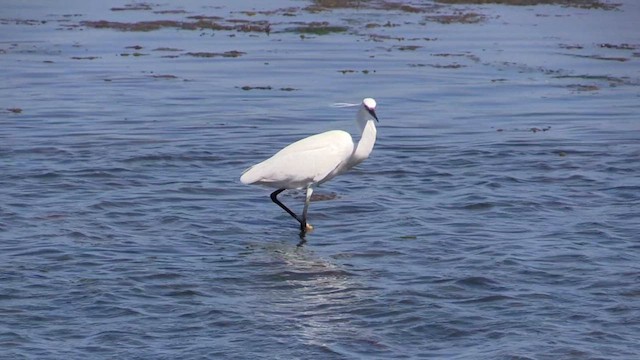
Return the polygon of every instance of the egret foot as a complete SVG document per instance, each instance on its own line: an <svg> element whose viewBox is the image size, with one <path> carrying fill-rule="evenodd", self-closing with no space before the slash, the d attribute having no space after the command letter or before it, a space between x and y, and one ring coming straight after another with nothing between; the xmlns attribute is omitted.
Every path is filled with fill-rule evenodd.
<svg viewBox="0 0 640 360"><path fill-rule="evenodd" d="M300 223L300 236L304 236L305 235L309 232L313 231L313 226L307 222L303 222L305 223ZM303 224L305 225L302 225Z"/></svg>
<svg viewBox="0 0 640 360"><path fill-rule="evenodd" d="M304 226L302 222L300 225L301 234L302 233L304 233L312 231L314 229L312 225L306 222L305 221Z"/></svg>

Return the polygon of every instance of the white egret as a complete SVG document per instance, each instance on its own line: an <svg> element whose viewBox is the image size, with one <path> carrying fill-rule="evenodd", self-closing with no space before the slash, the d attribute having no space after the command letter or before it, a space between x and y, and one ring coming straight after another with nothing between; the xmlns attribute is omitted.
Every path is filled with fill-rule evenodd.
<svg viewBox="0 0 640 360"><path fill-rule="evenodd" d="M242 183L263 185L277 189L270 196L273 202L279 206L299 222L302 236L313 227L307 221L307 213L314 185L323 183L343 173L368 158L374 146L377 132L374 120L378 121L375 111L376 101L371 98L364 98L357 115L357 123L361 131L361 138L356 144L349 133L341 130L334 130L310 136L288 145L271 157L245 170L240 179ZM306 199L301 218L278 200L277 195L287 189L300 189L306 187Z"/></svg>

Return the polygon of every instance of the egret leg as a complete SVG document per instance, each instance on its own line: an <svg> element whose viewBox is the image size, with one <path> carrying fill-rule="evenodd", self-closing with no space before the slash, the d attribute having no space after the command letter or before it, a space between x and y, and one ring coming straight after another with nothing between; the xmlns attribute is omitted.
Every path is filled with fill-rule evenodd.
<svg viewBox="0 0 640 360"><path fill-rule="evenodd" d="M281 202L277 199L277 195L278 195L286 189L282 188L275 191L270 195L272 201L282 208L284 210L291 216L297 220L298 222L302 223L302 220L292 211Z"/></svg>
<svg viewBox="0 0 640 360"><path fill-rule="evenodd" d="M310 202L311 196L313 192L313 188L309 186L306 190L306 198L303 210L302 217L302 221L300 221L301 226L301 230L304 234L307 230L313 229L313 227L309 224L307 224L307 213Z"/></svg>

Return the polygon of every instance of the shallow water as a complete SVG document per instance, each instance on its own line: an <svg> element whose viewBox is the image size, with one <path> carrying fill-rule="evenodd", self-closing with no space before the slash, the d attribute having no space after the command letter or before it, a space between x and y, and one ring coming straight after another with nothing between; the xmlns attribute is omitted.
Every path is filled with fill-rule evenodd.
<svg viewBox="0 0 640 360"><path fill-rule="evenodd" d="M313 9L303 0L256 5L247 0L216 4L196 0L139 9L79 2L61 7L46 1L4 5L0 23L0 63L4 76L0 91L0 350L1 358L281 358L630 359L640 353L640 247L637 234L640 227L640 39L637 32L638 4L628 0L612 10L562 6L454 5L421 4L401 9L380 1L355 8ZM315 229L301 248L294 221L268 200L269 190L239 184L240 171L292 141L326 129L354 129L355 110L329 107L334 102L357 102L368 95L378 100L378 141L371 157L356 169L318 188L308 216ZM196 15L213 16L224 26L271 24L268 31L161 28L145 32L93 27L84 22L104 20L126 24L159 20L193 22ZM321 29L296 30L316 20L341 28L323 35ZM286 204L301 210L304 195L293 191L281 197Z"/></svg>

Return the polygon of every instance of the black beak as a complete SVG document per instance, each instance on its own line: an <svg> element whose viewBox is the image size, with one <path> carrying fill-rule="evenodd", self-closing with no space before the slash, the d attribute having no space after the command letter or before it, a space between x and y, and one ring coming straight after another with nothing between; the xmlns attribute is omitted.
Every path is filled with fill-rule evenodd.
<svg viewBox="0 0 640 360"><path fill-rule="evenodd" d="M374 110L372 109L367 108L367 110L371 116L373 116L378 123L379 121Z"/></svg>

